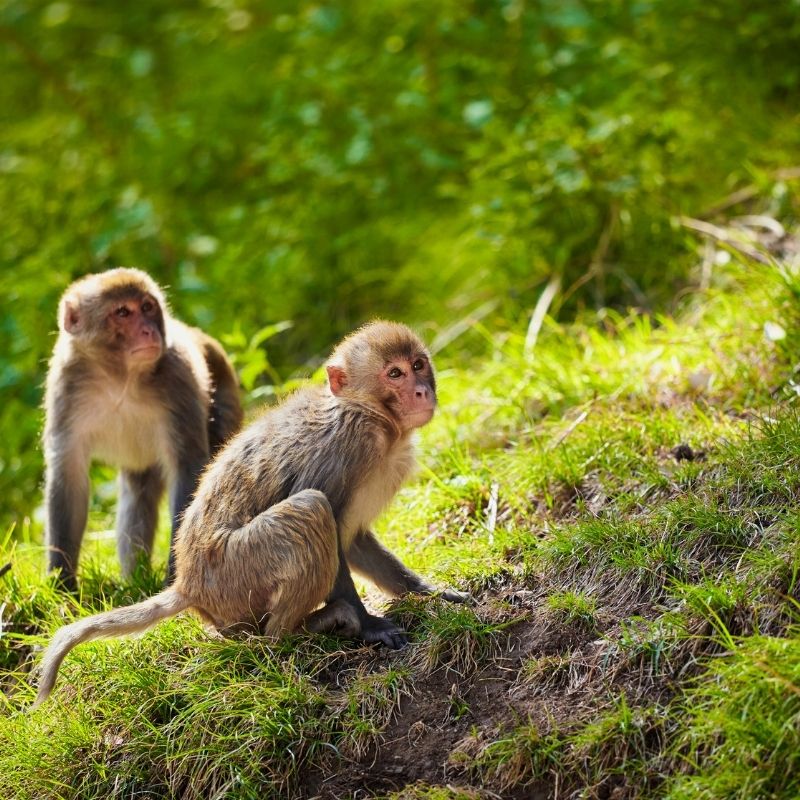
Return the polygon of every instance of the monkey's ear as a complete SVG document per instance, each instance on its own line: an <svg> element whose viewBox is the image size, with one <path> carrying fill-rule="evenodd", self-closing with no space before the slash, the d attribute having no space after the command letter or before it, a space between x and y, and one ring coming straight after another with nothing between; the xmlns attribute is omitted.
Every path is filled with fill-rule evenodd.
<svg viewBox="0 0 800 800"><path fill-rule="evenodd" d="M347 384L347 377L345 371L340 367L330 365L326 367L329 384L331 391L335 396L339 395Z"/></svg>
<svg viewBox="0 0 800 800"><path fill-rule="evenodd" d="M81 319L77 305L69 301L65 300L62 304L61 318L64 329L69 333L75 333L78 329L80 325Z"/></svg>

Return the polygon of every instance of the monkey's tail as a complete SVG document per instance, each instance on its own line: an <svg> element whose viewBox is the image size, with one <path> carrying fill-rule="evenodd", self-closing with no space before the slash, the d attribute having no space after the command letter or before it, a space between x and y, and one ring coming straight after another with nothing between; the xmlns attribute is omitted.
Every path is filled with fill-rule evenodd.
<svg viewBox="0 0 800 800"><path fill-rule="evenodd" d="M76 621L59 629L54 636L43 657L39 669L40 674L37 697L31 709L38 707L49 695L55 683L58 670L63 660L70 650L79 644L97 638L120 636L145 630L161 620L173 616L190 607L188 599L174 588L168 588L157 595L134 605L111 610Z"/></svg>

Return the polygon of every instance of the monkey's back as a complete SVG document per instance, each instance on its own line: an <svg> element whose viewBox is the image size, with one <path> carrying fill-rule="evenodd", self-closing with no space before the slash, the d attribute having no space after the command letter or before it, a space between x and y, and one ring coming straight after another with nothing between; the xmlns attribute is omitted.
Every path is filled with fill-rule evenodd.
<svg viewBox="0 0 800 800"><path fill-rule="evenodd" d="M268 410L230 441L208 468L202 478L194 499L186 512L177 538L176 553L180 569L195 560L202 562L210 546L218 549L220 541L272 506L305 489L315 489L325 493L337 523L343 512L346 498L380 455L361 446L365 439L385 439L380 416L367 407L353 404L342 405L322 387L308 387L292 395L279 406Z"/></svg>

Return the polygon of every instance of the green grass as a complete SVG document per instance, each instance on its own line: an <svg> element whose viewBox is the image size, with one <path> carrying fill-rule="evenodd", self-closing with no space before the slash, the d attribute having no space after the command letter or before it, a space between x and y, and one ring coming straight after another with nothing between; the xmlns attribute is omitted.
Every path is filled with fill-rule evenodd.
<svg viewBox="0 0 800 800"><path fill-rule="evenodd" d="M763 336L765 322L796 320L796 280L770 265L729 265L717 288L687 297L681 315L661 320L608 314L564 327L547 323L533 353L525 351L524 333L484 334L495 350L486 360L467 365L441 358L441 412L421 439L421 470L378 526L381 537L411 565L440 583L470 590L476 603L456 606L437 598L408 597L390 604L389 611L409 632L411 645L401 653L386 653L329 637L291 636L279 642L212 637L190 616L168 621L138 638L85 644L68 655L51 701L32 714L24 711L33 696L29 671L39 647L58 626L79 615L136 600L158 590L158 570L119 580L105 506L91 516L94 538L82 565L80 598L64 598L44 576L38 525L3 541L0 562L13 565L2 578L0 797L18 798L182 797L187 798L308 797L334 782L340 795L453 800L540 791L563 796L631 798L795 798L800 790L800 674L798 582L800 575L800 417L793 380L800 349L793 334L778 343ZM166 531L160 531L159 556L164 559Z"/></svg>
<svg viewBox="0 0 800 800"><path fill-rule="evenodd" d="M756 636L732 640L724 658L713 660L701 679L688 689L685 699L684 728L676 738L673 746L675 758L685 763L690 774L676 778L667 795L672 800L691 798L712 798L797 797L800 792L800 645L799 630L793 629L783 638Z"/></svg>
<svg viewBox="0 0 800 800"><path fill-rule="evenodd" d="M583 593L571 591L559 591L548 596L546 603L548 608L552 610L560 623L567 625L573 623L592 630L596 627L597 602L594 598Z"/></svg>

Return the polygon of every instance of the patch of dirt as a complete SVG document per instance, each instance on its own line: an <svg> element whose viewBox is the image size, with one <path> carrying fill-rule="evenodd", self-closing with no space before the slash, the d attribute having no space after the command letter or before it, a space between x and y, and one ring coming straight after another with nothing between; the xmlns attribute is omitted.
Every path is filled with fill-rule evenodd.
<svg viewBox="0 0 800 800"><path fill-rule="evenodd" d="M344 798L376 798L405 790L409 798L415 797L414 785L450 787L454 798L498 798L540 800L554 796L548 777L507 788L498 780L477 780L452 754L470 748L470 742L494 741L520 725L533 725L543 734L555 730L569 730L596 713L610 697L624 690L630 705L665 699L670 693L668 675L650 675L638 660L630 658L611 645L619 628L617 615L599 614L597 627L561 623L544 604L544 590L508 586L498 594L481 595L474 611L484 621L497 620L499 605L520 621L508 629L496 655L481 662L473 672L439 668L428 674L413 674L409 695L401 700L390 722L360 758L343 758L330 772L307 774L296 797L320 800L340 800ZM424 642L410 646L409 652L388 654L379 650L365 656L371 668L379 669L389 662L413 663L413 649L425 646Z"/></svg>

